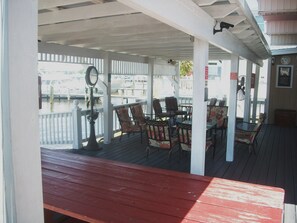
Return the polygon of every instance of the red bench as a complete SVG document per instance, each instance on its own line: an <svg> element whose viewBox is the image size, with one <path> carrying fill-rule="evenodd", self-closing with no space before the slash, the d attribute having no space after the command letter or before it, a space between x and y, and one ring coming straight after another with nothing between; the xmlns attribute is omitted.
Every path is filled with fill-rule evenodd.
<svg viewBox="0 0 297 223"><path fill-rule="evenodd" d="M183 173L128 164L96 158L42 149L42 163L44 208L65 215L88 222L186 222L282 222L284 194L283 189L221 179L199 176Z"/></svg>

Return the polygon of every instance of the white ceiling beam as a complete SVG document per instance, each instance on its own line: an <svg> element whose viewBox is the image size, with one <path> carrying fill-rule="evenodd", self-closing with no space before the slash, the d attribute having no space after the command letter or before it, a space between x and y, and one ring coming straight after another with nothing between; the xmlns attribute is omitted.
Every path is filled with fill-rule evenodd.
<svg viewBox="0 0 297 223"><path fill-rule="evenodd" d="M38 0L38 10L49 9L50 9L62 6L77 4L85 2L88 2L88 0Z"/></svg>
<svg viewBox="0 0 297 223"><path fill-rule="evenodd" d="M120 40L118 41L122 41L124 36L125 37L131 39L137 40L152 38L170 38L173 36L177 37L179 36L183 36L187 35L181 32L180 32L173 29L172 30L163 28L165 29L159 29L157 33L153 30L135 30L134 33L130 32L132 30L128 30L121 32L117 30L109 32L108 31L104 32L101 30L92 30L88 32L78 32L66 34L58 34L41 36L38 38L42 41L46 42L50 41L54 41L73 40L88 39L96 37L96 38L104 40L105 38L108 42L108 40L112 40L114 38Z"/></svg>
<svg viewBox="0 0 297 223"><path fill-rule="evenodd" d="M242 32L247 29L251 27L251 25L247 24L241 24L243 25L238 25L234 27L231 31L233 34L237 34Z"/></svg>
<svg viewBox="0 0 297 223"><path fill-rule="evenodd" d="M117 0L120 2L127 5L135 10L140 11L169 25L177 29L203 40L206 40L212 44L235 54L243 57L250 60L258 65L262 66L263 62L257 55L246 47L239 39L229 32L225 30L223 32L213 35L213 28L215 24L214 19L192 1L190 0L185 0L181 1L177 0L152 0L148 1L144 0Z"/></svg>
<svg viewBox="0 0 297 223"><path fill-rule="evenodd" d="M201 7L206 12L211 16L216 19L223 18L224 18L234 12L238 9L238 6L235 4L224 4L226 5L219 4L221 5L217 5Z"/></svg>
<svg viewBox="0 0 297 223"><path fill-rule="evenodd" d="M200 6L208 6L213 4L219 0L192 0Z"/></svg>
<svg viewBox="0 0 297 223"><path fill-rule="evenodd" d="M133 9L117 2L111 2L109 3L92 5L74 8L69 9L65 9L57 11L42 13L38 15L38 25L43 25L56 23L67 22L75 20L81 20L95 18L110 16L122 15L125 14L133 13L137 12Z"/></svg>
<svg viewBox="0 0 297 223"><path fill-rule="evenodd" d="M221 21L232 24L236 27L237 25L246 20L247 19L243 16L231 15L233 16L229 15L231 16L224 17L226 18L219 19L217 20L221 22Z"/></svg>
<svg viewBox="0 0 297 223"><path fill-rule="evenodd" d="M102 29L111 28L113 29L125 27L132 27L141 24L151 25L153 24L157 25L158 24L163 24L159 21L154 19L140 13L138 14L132 14L121 16L114 16L110 17L93 19L74 21L56 24L45 25L39 26L38 31L38 35L45 35L52 34L63 33L82 32L94 29Z"/></svg>
<svg viewBox="0 0 297 223"><path fill-rule="evenodd" d="M239 39L246 39L250 36L256 33L255 32L254 30L245 30L241 32L237 34L236 34Z"/></svg>

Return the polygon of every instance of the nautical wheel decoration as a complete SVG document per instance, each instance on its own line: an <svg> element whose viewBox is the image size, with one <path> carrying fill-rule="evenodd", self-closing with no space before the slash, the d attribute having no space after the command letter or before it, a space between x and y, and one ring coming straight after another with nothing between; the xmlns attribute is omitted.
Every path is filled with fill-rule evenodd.
<svg viewBox="0 0 297 223"><path fill-rule="evenodd" d="M94 112L93 106L94 106L93 88L94 88L98 80L98 76L99 74L95 66L89 66L87 69L85 77L86 82L89 87L90 93L90 113L87 117L88 120L90 124L90 134L87 146L86 145L85 149L90 150L99 150L100 148L98 142L96 141L95 128L94 126L95 122L95 121L98 117L98 112Z"/></svg>

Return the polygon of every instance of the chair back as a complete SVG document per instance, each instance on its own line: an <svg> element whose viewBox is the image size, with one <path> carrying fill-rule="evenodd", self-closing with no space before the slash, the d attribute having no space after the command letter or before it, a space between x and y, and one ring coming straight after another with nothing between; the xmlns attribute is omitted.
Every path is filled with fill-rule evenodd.
<svg viewBox="0 0 297 223"><path fill-rule="evenodd" d="M173 97L165 97L165 101L166 107L167 112L172 112L172 111L174 112L178 110L178 107L177 98Z"/></svg>
<svg viewBox="0 0 297 223"><path fill-rule="evenodd" d="M153 102L153 107L155 114L155 115L162 114L162 108L160 102L160 100L158 99L154 99Z"/></svg>
<svg viewBox="0 0 297 223"><path fill-rule="evenodd" d="M217 101L217 98L211 98L209 102L210 107L211 106L215 106Z"/></svg>
<svg viewBox="0 0 297 223"><path fill-rule="evenodd" d="M219 102L219 106L225 106L226 105L226 101L224 100L220 100Z"/></svg>
<svg viewBox="0 0 297 223"><path fill-rule="evenodd" d="M133 104L135 105L130 105L130 108L134 122L139 125L145 125L146 123L146 119L143 111L142 106L141 104Z"/></svg>
<svg viewBox="0 0 297 223"><path fill-rule="evenodd" d="M260 113L258 122L259 122L263 124L265 122L266 118L266 113Z"/></svg>
<svg viewBox="0 0 297 223"><path fill-rule="evenodd" d="M170 132L168 121L162 121L150 120L146 120L146 129L149 146L165 149L170 149L172 148Z"/></svg>
<svg viewBox="0 0 297 223"><path fill-rule="evenodd" d="M123 106L119 107L118 106L115 110L119 120L120 126L121 124L121 128L124 132L126 130L130 130L133 124L130 115L129 117L129 113L128 108L127 108Z"/></svg>
<svg viewBox="0 0 297 223"><path fill-rule="evenodd" d="M180 147L180 149L187 151L191 151L191 147L192 129L191 124L177 123L177 128L178 140Z"/></svg>
<svg viewBox="0 0 297 223"><path fill-rule="evenodd" d="M227 118L228 108L227 106L211 106L210 109L209 120L216 120L217 124L217 128L219 128L223 126L224 124L225 119Z"/></svg>

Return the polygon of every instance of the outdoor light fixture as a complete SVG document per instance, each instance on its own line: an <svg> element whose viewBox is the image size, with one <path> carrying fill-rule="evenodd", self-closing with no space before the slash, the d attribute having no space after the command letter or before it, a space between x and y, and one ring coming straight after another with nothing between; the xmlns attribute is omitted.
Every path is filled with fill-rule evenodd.
<svg viewBox="0 0 297 223"><path fill-rule="evenodd" d="M218 32L222 32L223 29L226 28L224 29L229 29L231 26L233 29L234 25L229 23L224 22L220 22L220 29L215 29L215 28L217 24L214 26L213 30L213 34L217 33Z"/></svg>
<svg viewBox="0 0 297 223"><path fill-rule="evenodd" d="M90 127L90 134L87 146L84 148L87 150L97 150L101 149L99 146L99 145L96 140L95 129L94 127L95 121L98 117L98 112L94 112L93 108L94 104L93 89L96 84L98 80L98 74L99 76L97 69L93 66L89 66L87 69L85 77L86 82L89 87L90 91L90 105L91 109L90 113L87 117L88 121L89 119Z"/></svg>

